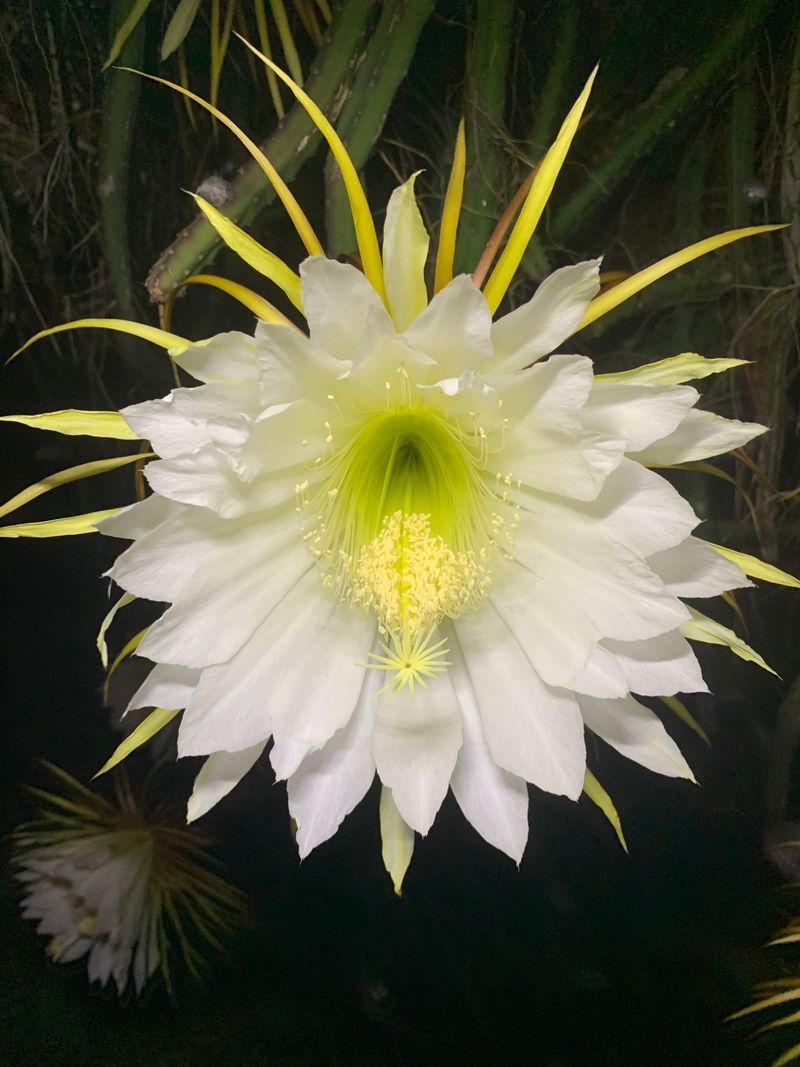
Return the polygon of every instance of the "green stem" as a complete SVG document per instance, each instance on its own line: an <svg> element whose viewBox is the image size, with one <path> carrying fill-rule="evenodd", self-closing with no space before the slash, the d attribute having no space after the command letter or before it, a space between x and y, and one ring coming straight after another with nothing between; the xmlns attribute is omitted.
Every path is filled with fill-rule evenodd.
<svg viewBox="0 0 800 1067"><path fill-rule="evenodd" d="M139 79L113 68L107 73L106 94L103 114L98 181L100 200L103 238L110 280L120 316L134 318L136 311L130 261L128 221L129 181L129 159L140 86ZM136 68L141 65L144 51L145 21L142 17L127 39L118 58L119 64ZM112 41L130 9L130 0L114 0L111 10L110 37Z"/></svg>
<svg viewBox="0 0 800 1067"><path fill-rule="evenodd" d="M709 88L722 69L741 48L745 37L751 37L771 6L771 0L746 0L738 17L731 20L704 60L675 84L655 94L649 104L634 113L628 133L616 142L612 152L592 168L592 180L584 183L553 217L548 231L555 243L562 243L601 201L605 204L609 192L623 180L634 164L655 146L663 134L688 107Z"/></svg>
<svg viewBox="0 0 800 1067"><path fill-rule="evenodd" d="M456 272L473 270L492 232L499 210L499 186L503 171L503 152L501 144L506 139L504 117L510 58L511 34L515 6L512 0L476 0L474 29L468 58L467 95L467 168L462 205L462 217L456 259Z"/></svg>
<svg viewBox="0 0 800 1067"><path fill-rule="evenodd" d="M329 116L341 106L341 97L357 60L368 19L374 6L374 0L345 0L331 26L306 83L306 91ZM177 236L152 268L145 283L151 299L162 304L175 287L209 260L221 244L216 232L203 217L199 216ZM318 147L320 136L299 103L293 107L276 131L261 147L285 180L289 182ZM233 181L233 200L225 213L240 225L248 225L275 197L275 192L256 163L249 160Z"/></svg>
<svg viewBox="0 0 800 1067"><path fill-rule="evenodd" d="M386 116L399 86L408 70L421 32L433 9L433 0L387 0L382 6L380 19L356 74L337 126L337 131L345 144L356 168L360 169L365 164L383 127ZM330 156L326 164L325 186L328 251L330 255L355 252L356 243L347 197L340 171Z"/></svg>
<svg viewBox="0 0 800 1067"><path fill-rule="evenodd" d="M564 98L564 88L569 82L569 74L575 63L574 56L578 25L578 0L565 0L560 7L563 11L556 37L556 44L548 66L545 83L535 105L535 113L531 133L531 140L536 158L542 155L556 134L563 115L561 111Z"/></svg>

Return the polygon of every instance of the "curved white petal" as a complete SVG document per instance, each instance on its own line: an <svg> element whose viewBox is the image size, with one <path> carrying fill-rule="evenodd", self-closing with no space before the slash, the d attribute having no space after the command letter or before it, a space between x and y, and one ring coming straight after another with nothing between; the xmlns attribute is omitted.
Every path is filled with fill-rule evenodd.
<svg viewBox="0 0 800 1067"><path fill-rule="evenodd" d="M487 744L472 686L464 667L459 643L455 640L449 656L454 660L453 682L461 710L463 739L450 784L454 796L465 817L487 842L502 851L517 863L521 862L528 836L528 792L524 779L499 767L492 757Z"/></svg>
<svg viewBox="0 0 800 1067"><path fill-rule="evenodd" d="M320 747L350 718L362 687L366 651L371 647L375 624L331 597L323 588L317 570L307 572L259 626L241 650L227 663L205 669L184 713L179 732L179 756L245 749L274 733L277 743L289 739L304 743L309 751Z"/></svg>
<svg viewBox="0 0 800 1067"><path fill-rule="evenodd" d="M126 711L149 707L170 709L179 709L185 707L199 680L201 671L173 664L157 664L150 672L145 680L132 697L127 706Z"/></svg>
<svg viewBox="0 0 800 1067"><path fill-rule="evenodd" d="M195 779L192 793L188 801L186 819L187 823L191 823L204 815L229 793L251 769L264 751L266 739L244 750L233 752L217 752L208 757Z"/></svg>
<svg viewBox="0 0 800 1067"><path fill-rule="evenodd" d="M478 706L483 733L494 761L501 767L546 791L577 799L582 791L586 764L582 721L575 700L569 693L551 688L544 684L499 614L487 603L479 611L462 616L454 624L468 678Z"/></svg>
<svg viewBox="0 0 800 1067"><path fill-rule="evenodd" d="M534 414L521 419L510 427L503 450L497 457L491 457L491 470L504 476L510 474L513 481L519 481L536 490L587 502L597 498L607 478L620 464L624 456L625 444L621 439L583 431L564 429L540 422Z"/></svg>
<svg viewBox="0 0 800 1067"><path fill-rule="evenodd" d="M163 399L148 401L122 409L122 413L128 423L140 437L151 442L153 448L161 458L168 459L187 453L191 453L212 441L208 426L209 421L232 416L246 422L248 416L254 417L258 409L258 394L252 386L236 384L212 384L189 388L175 389Z"/></svg>
<svg viewBox="0 0 800 1067"><path fill-rule="evenodd" d="M624 756L657 773L670 777L684 778L695 781L693 774L677 746L667 733L658 717L650 710L629 696L621 699L605 700L580 696L579 701L584 720L589 728Z"/></svg>
<svg viewBox="0 0 800 1067"><path fill-rule="evenodd" d="M630 692L645 696L670 696L679 693L708 692L699 664L688 642L676 630L640 641L623 641L607 640L593 650L585 671L575 682L575 691L602 698L621 697Z"/></svg>
<svg viewBox="0 0 800 1067"><path fill-rule="evenodd" d="M629 451L636 452L672 433L683 420L699 396L695 389L685 386L652 385L599 379L595 379L590 395L581 413L584 426L588 429L624 438Z"/></svg>
<svg viewBox="0 0 800 1067"><path fill-rule="evenodd" d="M384 694L378 704L373 737L373 751L378 774L383 784L391 789L394 802L406 823L422 835L426 835L446 794L462 741L461 718L449 671L433 679L429 688L416 687L412 699L406 686L396 694Z"/></svg>
<svg viewBox="0 0 800 1067"><path fill-rule="evenodd" d="M427 306L427 292L424 275L424 270L428 252L429 240L414 194L415 174L393 192L387 206L383 238L383 260L385 289L388 302L397 330L403 332Z"/></svg>
<svg viewBox="0 0 800 1067"><path fill-rule="evenodd" d="M154 493L150 496L127 507L97 524L97 529L105 535L128 539L139 539L150 533L167 520L175 517L184 510L184 506Z"/></svg>
<svg viewBox="0 0 800 1067"><path fill-rule="evenodd" d="M491 353L491 314L483 294L473 285L470 276L460 274L444 287L404 333L404 338L414 348L436 360L437 365L436 380L453 376L458 377L464 370L473 369L486 360Z"/></svg>
<svg viewBox="0 0 800 1067"><path fill-rule="evenodd" d="M196 379L203 382L235 382L254 381L257 375L254 337L237 331L233 331L216 335L208 339L191 344L184 350L171 354L175 363Z"/></svg>
<svg viewBox="0 0 800 1067"><path fill-rule="evenodd" d="M667 466L680 463L696 461L719 455L742 446L768 429L764 426L725 418L706 411L693 409L672 433L632 456L640 463L651 466Z"/></svg>
<svg viewBox="0 0 800 1067"><path fill-rule="evenodd" d="M599 267L602 260L598 259L561 268L550 275L543 281L530 301L498 320L492 327L491 336L495 355L485 369L497 373L520 370L553 351L576 330L589 303L599 291Z"/></svg>
<svg viewBox="0 0 800 1067"><path fill-rule="evenodd" d="M256 334L261 400L266 405L290 403L299 399L324 400L335 382L349 370L355 349L350 351L347 359L343 359L310 340L295 328L286 325L262 323L257 327Z"/></svg>
<svg viewBox="0 0 800 1067"><path fill-rule="evenodd" d="M323 256L313 256L306 259L300 266L304 312L309 327L311 340L338 360L351 361L359 343L367 321L367 314L371 310L379 314L389 323L389 317L382 305L379 297L362 272L349 264L342 264Z"/></svg>
<svg viewBox="0 0 800 1067"><path fill-rule="evenodd" d="M501 400L504 415L512 420L534 415L538 422L549 423L558 428L581 429L583 408L589 398L593 380L592 362L586 357L575 355L557 355L519 372L501 376L489 375L486 379ZM612 431L609 435L613 437L619 436Z"/></svg>
<svg viewBox="0 0 800 1067"><path fill-rule="evenodd" d="M297 826L297 843L301 860L334 834L344 819L358 804L369 789L375 774L375 763L372 751L371 738L377 705L376 694L380 681L377 671L367 671L356 707L348 723L339 729L322 748L308 755L287 781L289 811Z"/></svg>
<svg viewBox="0 0 800 1067"><path fill-rule="evenodd" d="M648 564L659 576L668 590L675 596L700 598L715 596L732 589L747 587L753 585L740 567L697 538L690 537L675 547L656 553L648 558Z"/></svg>

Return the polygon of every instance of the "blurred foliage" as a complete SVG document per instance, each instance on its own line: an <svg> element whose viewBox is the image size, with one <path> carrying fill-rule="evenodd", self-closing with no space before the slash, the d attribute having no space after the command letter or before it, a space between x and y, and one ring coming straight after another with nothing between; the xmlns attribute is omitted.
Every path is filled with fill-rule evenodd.
<svg viewBox="0 0 800 1067"><path fill-rule="evenodd" d="M588 116L509 299L520 304L548 269L603 253L607 272L632 272L682 246L730 227L785 220L786 233L736 244L666 279L574 338L575 348L611 371L688 350L752 360L750 367L708 384L704 405L770 424L771 431L718 477L676 471L711 540L753 551L797 574L800 539L799 363L800 253L800 11L796 0L728 0L679 6L667 0L567 0L542 4L475 0L339 0L326 30L322 4L284 5L305 82L352 147L378 218L396 181L422 168L416 187L433 238L460 117L465 116L470 155L457 262L471 271L500 213L536 163L596 60L602 65ZM526 1033L542 1064L644 1063L660 1040L660 1063L738 1062L720 1021L770 969L758 950L776 924L773 906L753 891L774 879L757 850L797 816L800 788L794 762L800 719L784 691L800 670L800 605L790 592L771 588L739 595L723 621L765 652L786 683L767 681L709 651L703 664L716 699L688 697L688 713L711 738L711 747L677 723L703 788L701 799L682 801L609 757L603 780L616 801L638 873L607 865L599 843L616 846L590 805L569 816L552 799L537 797L534 842L518 891L446 813L406 891L412 903L427 878L431 897L414 920L380 896L381 872L361 869L365 813L297 873L283 808L273 796L253 855L274 874L267 848L278 842L278 882L265 889L266 874L245 873L288 931L263 930L231 984L251 1046L236 1062L418 1063L519 1058ZM206 264L251 287L257 277L205 234L183 189L214 184L227 213L293 264L302 248L237 141L173 92L120 71L102 71L132 0L20 0L0 8L0 51L7 74L0 82L0 324L6 354L45 325L80 317L126 313L128 303L155 324L149 294L163 300L186 273ZM143 71L179 80L218 105L266 148L333 252L352 254L352 237L340 223L338 180L304 117L289 107L281 124L269 86L231 30L260 39L260 9L280 59L273 3L152 1L120 46ZM90 331L44 341L2 374L1 412L120 406L170 388L170 369L143 346ZM83 592L68 560L87 581L110 561L109 545L85 544L78 551L12 546L9 597L76 613L73 640L92 645L92 621L103 614L99 591ZM99 1015L49 975L22 1062L82 1062ZM202 1002L189 1013L192 1049L167 1054L172 1016L158 1004L148 1007L146 1046L119 1052L118 1063L227 1063L223 1012ZM223 294L204 289L176 302L175 329L193 337L252 324ZM31 454L28 431L8 429L2 499L57 464L59 442ZM16 931L19 960L0 980L21 987L9 1020L18 1026L38 980L30 941ZM50 708L27 719L8 757L15 775L50 737ZM312 965L335 987L338 964L346 985L326 1003L315 984L308 1013L293 1013L286 1000L308 995ZM24 707L43 693L28 681L40 662L20 639L17 702ZM407 986L416 980L458 1023L450 1045L435 1043L436 1010ZM107 487L64 486L78 512L113 503ZM48 755L93 769L74 727ZM603 1040L583 1046L571 1028L573 1003L582 1004ZM46 1021L60 1012L72 1015L57 1052ZM374 992L393 965L401 1003ZM15 575L32 557L45 568L31 588ZM169 29L182 8L186 35L168 57ZM663 1017L647 1006L651 982L673 1009ZM131 498L130 475L111 474L120 503ZM412 1051L392 1059L381 1041L389 1033ZM628 1005L628 1038L613 1028L620 1001ZM357 1055L349 1025L370 1031ZM497 1046L498 1014L516 1018ZM301 15L315 9L320 35L309 32ZM497 891L503 899L487 918L485 893ZM463 943L466 928L477 940L474 960ZM91 753L98 762L110 743L101 736ZM271 959L258 986L255 957ZM60 640L54 624L43 624L43 640ZM445 901L454 914L427 923ZM743 1045L741 1063L752 1064L755 1046ZM75 720L96 736L89 711ZM108 206L109 172L119 199ZM52 589L46 576L70 572ZM342 939L332 930L346 914ZM365 889L348 886L362 872Z"/></svg>

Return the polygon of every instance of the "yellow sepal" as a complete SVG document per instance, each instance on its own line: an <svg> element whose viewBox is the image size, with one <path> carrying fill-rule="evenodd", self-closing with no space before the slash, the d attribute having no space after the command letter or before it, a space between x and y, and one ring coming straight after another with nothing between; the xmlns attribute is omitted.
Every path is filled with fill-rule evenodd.
<svg viewBox="0 0 800 1067"><path fill-rule="evenodd" d="M96 645L104 668L108 668L108 653L106 641L106 634L118 611L134 601L136 599L134 595L126 591L111 608L102 621L98 633L96 640Z"/></svg>
<svg viewBox="0 0 800 1067"><path fill-rule="evenodd" d="M643 384L673 385L701 379L749 363L747 360L731 358L707 358L695 353L686 352L621 372L595 374L597 380L632 382Z"/></svg>
<svg viewBox="0 0 800 1067"><path fill-rule="evenodd" d="M438 292L452 280L458 225L462 203L466 164L465 124L463 117L459 123L450 175L443 204L434 274L434 294Z"/></svg>
<svg viewBox="0 0 800 1067"><path fill-rule="evenodd" d="M511 282L543 212L580 123L598 68L594 68L581 93L563 123L555 140L540 163L507 243L484 288L484 294L492 314L497 310Z"/></svg>
<svg viewBox="0 0 800 1067"><path fill-rule="evenodd" d="M263 152L236 124L213 105L186 88L163 78L122 66L121 69L159 83L172 89L198 104L226 126L242 143L270 181L296 229L309 255L324 255L324 250L305 214L288 187Z"/></svg>
<svg viewBox="0 0 800 1067"><path fill-rule="evenodd" d="M737 565L749 576L771 583L794 588L800 588L800 580L778 568L763 561L754 556L714 543L706 541L705 543L714 549L724 557Z"/></svg>
<svg viewBox="0 0 800 1067"><path fill-rule="evenodd" d="M728 231L707 238L669 255L623 281L591 301L577 330L580 330L615 308L654 282L675 270L702 256L748 236L770 232L785 228L783 224L774 224L748 227Z"/></svg>
<svg viewBox="0 0 800 1067"><path fill-rule="evenodd" d="M703 728L692 715L681 700L674 696L666 696L660 698L661 702L675 714L707 744L710 746L710 740L707 734Z"/></svg>
<svg viewBox="0 0 800 1067"><path fill-rule="evenodd" d="M293 325L293 323L267 300L244 285L216 275L197 274L189 277L180 285L201 284L216 288L231 296L254 314L260 320L274 324Z"/></svg>
<svg viewBox="0 0 800 1067"><path fill-rule="evenodd" d="M391 878L396 895L402 895L402 885L413 854L414 844L414 831L404 820L400 814L393 799L391 789L384 786L381 791L379 811L383 863Z"/></svg>
<svg viewBox="0 0 800 1067"><path fill-rule="evenodd" d="M351 210L356 237L364 274L383 301L385 297L382 262L374 223L365 194L354 165L344 145L336 131L324 114L303 89L272 61L241 36L237 35L248 48L289 87L325 139L341 171Z"/></svg>
<svg viewBox="0 0 800 1067"><path fill-rule="evenodd" d="M131 637L117 654L111 662L107 670L106 676L103 685L103 699L104 703L108 703L109 687L111 679L121 662L134 652L148 631L150 627L145 627Z"/></svg>
<svg viewBox="0 0 800 1067"><path fill-rule="evenodd" d="M139 440L138 436L127 423L118 411L98 411L71 409L65 409L59 411L27 415L14 415L0 416L0 421L16 423L37 429L54 431L65 435L97 437L118 440Z"/></svg>
<svg viewBox="0 0 800 1067"><path fill-rule="evenodd" d="M303 311L300 277L282 260L264 247L202 197L192 193L194 199L210 223L225 243L230 248L243 260L261 274L273 281L286 295L298 310Z"/></svg>
<svg viewBox="0 0 800 1067"><path fill-rule="evenodd" d="M601 810L613 828L622 847L627 853L628 849L617 810L610 796L592 772L587 768L585 772L583 791L588 798Z"/></svg>
<svg viewBox="0 0 800 1067"><path fill-rule="evenodd" d="M181 709L170 709L156 708L120 743L106 762L92 778L95 779L113 768L162 729L178 714Z"/></svg>
<svg viewBox="0 0 800 1067"><path fill-rule="evenodd" d="M5 363L9 363L37 341L49 336L74 329L85 328L96 328L107 329L132 335L155 344L170 351L182 352L192 343L186 339L156 327L123 319L109 318L85 318L54 326L41 331L32 337L9 357Z"/></svg>
<svg viewBox="0 0 800 1067"><path fill-rule="evenodd" d="M19 492L4 504L0 505L0 518L4 517L35 498L56 487L113 470L129 463L152 457L155 453L137 453L135 454L84 463L50 475Z"/></svg>
<svg viewBox="0 0 800 1067"><path fill-rule="evenodd" d="M55 519L0 527L0 537L11 538L21 537L44 538L78 535L98 532L96 524L118 513L123 508L118 507L109 509Z"/></svg>
<svg viewBox="0 0 800 1067"><path fill-rule="evenodd" d="M762 656L749 646L730 629L698 612L693 607L687 607L693 617L679 627L680 631L685 638L706 643L726 646L736 655L745 661L753 663L777 677L777 673L766 663Z"/></svg>

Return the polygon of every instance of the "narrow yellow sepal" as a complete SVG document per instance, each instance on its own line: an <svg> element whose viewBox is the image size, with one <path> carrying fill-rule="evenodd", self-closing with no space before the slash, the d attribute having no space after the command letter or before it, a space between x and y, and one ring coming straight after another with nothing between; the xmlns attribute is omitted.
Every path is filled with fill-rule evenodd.
<svg viewBox="0 0 800 1067"><path fill-rule="evenodd" d="M108 703L109 687L111 679L119 666L128 656L134 652L148 631L150 627L145 627L131 637L113 659L108 667L103 686L103 699L104 703Z"/></svg>
<svg viewBox="0 0 800 1067"><path fill-rule="evenodd" d="M15 423L42 430L48 430L71 436L88 436L119 440L139 440L138 436L126 422L121 414L115 411L98 411L71 409L65 409L59 411L27 415L14 415L0 416L0 422L5 421Z"/></svg>
<svg viewBox="0 0 800 1067"><path fill-rule="evenodd" d="M706 541L707 544L729 560L737 565L749 576L775 584L796 588L800 588L800 580L778 568L763 561L749 554L731 549L725 546Z"/></svg>
<svg viewBox="0 0 800 1067"><path fill-rule="evenodd" d="M784 224L774 224L748 227L728 231L707 238L669 255L623 281L606 292L601 294L591 301L577 329L580 330L615 308L654 282L675 270L704 255L746 237L771 232L785 228Z"/></svg>
<svg viewBox="0 0 800 1067"><path fill-rule="evenodd" d="M293 325L290 320L268 301L247 287L236 282L215 275L197 274L187 278L181 285L200 284L216 288L226 293L243 305L261 320L270 323L285 325Z"/></svg>
<svg viewBox="0 0 800 1067"><path fill-rule="evenodd" d="M414 831L403 819L396 806L390 788L383 786L381 793L379 811L382 848L382 857L385 867L391 878L396 895L402 895L402 885L413 854L414 844Z"/></svg>
<svg viewBox="0 0 800 1067"><path fill-rule="evenodd" d="M365 194L354 165L343 143L328 119L305 91L278 66L244 38L237 34L242 42L289 87L325 139L341 171L351 210L358 247L365 275L381 298L385 299L382 262L374 223Z"/></svg>
<svg viewBox="0 0 800 1067"><path fill-rule="evenodd" d="M300 277L282 260L264 247L202 197L195 194L191 194L205 216L227 246L233 250L239 257L261 274L268 278L282 290L298 310L303 311Z"/></svg>
<svg viewBox="0 0 800 1067"><path fill-rule="evenodd" d="M777 1006L800 998L800 983L797 986L783 992L778 993L758 1001L728 1016L726 1020L735 1020L765 1009Z"/></svg>
<svg viewBox="0 0 800 1067"><path fill-rule="evenodd" d="M516 272L520 262L544 210L577 130L588 100L598 70L596 66L588 78L585 86L563 123L557 137L541 161L506 245L485 286L484 293L492 314L497 310Z"/></svg>
<svg viewBox="0 0 800 1067"><path fill-rule="evenodd" d="M163 78L122 66L121 69L159 83L172 89L198 104L226 126L242 143L265 174L275 189L309 255L324 255L324 250L305 214L288 187L261 149L230 119L221 112L213 105L186 88Z"/></svg>
<svg viewBox="0 0 800 1067"><path fill-rule="evenodd" d="M434 276L434 294L438 292L452 280L458 225L462 203L466 164L465 124L463 117L459 122L452 165L442 209Z"/></svg>
<svg viewBox="0 0 800 1067"><path fill-rule="evenodd" d="M108 653L106 639L106 634L118 611L134 601L136 599L134 595L126 591L110 609L102 621L98 633L96 640L96 645L104 668L108 668Z"/></svg>
<svg viewBox="0 0 800 1067"><path fill-rule="evenodd" d="M681 700L674 696L666 696L660 698L661 702L672 711L710 747L710 740L703 727L699 724L686 707Z"/></svg>
<svg viewBox="0 0 800 1067"><path fill-rule="evenodd" d="M153 326L122 319L108 318L86 318L54 326L41 331L32 337L9 357L8 364L24 351L39 340L58 333L81 328L98 328L121 332L135 336L171 351L181 352L192 343L186 339Z"/></svg>
<svg viewBox="0 0 800 1067"><path fill-rule="evenodd" d="M617 810L610 796L591 771L587 768L585 772L583 791L588 798L601 810L613 828L622 847L627 853L628 849Z"/></svg>
<svg viewBox="0 0 800 1067"><path fill-rule="evenodd" d="M113 768L162 729L178 714L181 709L170 709L156 708L120 743L106 762L92 778L95 779Z"/></svg>
<svg viewBox="0 0 800 1067"><path fill-rule="evenodd" d="M98 532L96 524L118 513L122 508L118 507L109 509L55 519L0 527L0 537L9 538L23 537L36 538L45 538L78 535Z"/></svg>
<svg viewBox="0 0 800 1067"><path fill-rule="evenodd" d="M21 491L4 504L0 505L0 518L4 517L35 498L56 487L86 478L92 477L142 459L150 458L155 453L136 453L136 454L84 463L50 475Z"/></svg>
<svg viewBox="0 0 800 1067"><path fill-rule="evenodd" d="M700 613L690 606L691 619L680 625L680 631L685 638L706 643L726 646L736 655L745 661L753 663L777 677L777 673L765 662L764 658L748 645L730 629Z"/></svg>
<svg viewBox="0 0 800 1067"><path fill-rule="evenodd" d="M621 372L595 374L596 380L632 382L639 384L675 385L704 378L743 365L747 365L750 361L732 358L707 358L695 353L686 352Z"/></svg>

